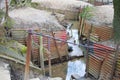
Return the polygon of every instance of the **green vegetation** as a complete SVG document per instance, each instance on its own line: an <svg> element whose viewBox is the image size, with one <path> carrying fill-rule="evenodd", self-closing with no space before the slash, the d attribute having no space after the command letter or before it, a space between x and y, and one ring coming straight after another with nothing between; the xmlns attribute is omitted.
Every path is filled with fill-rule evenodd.
<svg viewBox="0 0 120 80"><path fill-rule="evenodd" d="M40 3L32 2L31 5L33 8L37 8L39 4Z"/></svg>
<svg viewBox="0 0 120 80"><path fill-rule="evenodd" d="M17 53L21 54L25 54L27 50L27 47L24 45L23 45L20 43L16 41L12 40L11 40L9 41L8 41L4 43L0 43L0 45L3 45L10 49L11 51L15 51Z"/></svg>
<svg viewBox="0 0 120 80"><path fill-rule="evenodd" d="M3 26L9 28L7 29L11 29L12 28L14 24L14 20L12 19L8 16L5 21L4 20Z"/></svg>
<svg viewBox="0 0 120 80"><path fill-rule="evenodd" d="M0 10L0 20L4 15L5 13L4 12L1 8Z"/></svg>
<svg viewBox="0 0 120 80"><path fill-rule="evenodd" d="M1 8L0 10L0 24L1 24L3 17L4 19L5 13Z"/></svg>
<svg viewBox="0 0 120 80"><path fill-rule="evenodd" d="M20 1L15 0L11 0L10 5L10 6L15 7L15 6L18 7L27 6L31 5L31 0L18 0Z"/></svg>
<svg viewBox="0 0 120 80"><path fill-rule="evenodd" d="M83 8L83 11L78 15L81 17L85 19L89 19L94 15L91 13L90 12L95 8L87 6Z"/></svg>

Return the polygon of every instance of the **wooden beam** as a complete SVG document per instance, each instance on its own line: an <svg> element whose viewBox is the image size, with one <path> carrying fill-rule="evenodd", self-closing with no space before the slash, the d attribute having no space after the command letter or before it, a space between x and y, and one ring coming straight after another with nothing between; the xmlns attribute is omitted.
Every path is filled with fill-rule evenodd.
<svg viewBox="0 0 120 80"><path fill-rule="evenodd" d="M43 47L43 38L44 37L40 36L40 50L39 48L40 52L40 61L43 74L44 76L45 74L45 69L44 64L44 60Z"/></svg>
<svg viewBox="0 0 120 80"><path fill-rule="evenodd" d="M88 77L89 69L89 48L87 48L86 57L86 77ZM90 33L91 35L93 25L91 23L91 27L88 33L87 41L88 39L87 44L89 47L90 40L89 42L90 38Z"/></svg>
<svg viewBox="0 0 120 80"><path fill-rule="evenodd" d="M32 41L32 34L30 33L28 35L27 42L28 40L27 45L27 50L26 59L25 72L24 80L29 80L29 71L30 61L31 55L32 43L31 45ZM30 32L32 31L28 31Z"/></svg>
<svg viewBox="0 0 120 80"><path fill-rule="evenodd" d="M60 60L61 60L61 56L59 52L57 44L55 39L53 39L56 50L56 51L58 55ZM54 35L53 31L51 31L53 38L55 38L55 33Z"/></svg>
<svg viewBox="0 0 120 80"><path fill-rule="evenodd" d="M47 55L48 59L49 71L49 76L51 77L52 76L51 63L51 53L48 49L44 48L44 51Z"/></svg>

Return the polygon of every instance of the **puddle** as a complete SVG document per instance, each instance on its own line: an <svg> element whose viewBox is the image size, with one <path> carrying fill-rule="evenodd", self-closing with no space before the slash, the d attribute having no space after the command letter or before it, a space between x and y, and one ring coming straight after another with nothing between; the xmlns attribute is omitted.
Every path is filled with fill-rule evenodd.
<svg viewBox="0 0 120 80"><path fill-rule="evenodd" d="M71 76L71 75L76 74L80 76L81 77L83 77L85 74L85 66L86 66L83 60L77 60L75 61L69 61L68 63L68 67L67 71L66 80L70 80Z"/></svg>

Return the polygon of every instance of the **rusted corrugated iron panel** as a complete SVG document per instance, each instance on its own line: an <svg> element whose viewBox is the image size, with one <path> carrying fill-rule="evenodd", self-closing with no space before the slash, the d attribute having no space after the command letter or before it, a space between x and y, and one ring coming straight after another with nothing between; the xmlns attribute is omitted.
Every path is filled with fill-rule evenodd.
<svg viewBox="0 0 120 80"><path fill-rule="evenodd" d="M95 77L97 80L99 77L99 76L102 64L103 59L100 58L94 55L90 55L89 58L89 73Z"/></svg>
<svg viewBox="0 0 120 80"><path fill-rule="evenodd" d="M23 44L26 45L27 41L26 42L27 33L26 33L28 29L16 29L12 30L13 35L13 39L14 39ZM39 35L32 35L32 40L33 44L32 49L32 58L31 56L33 63L35 61L39 61L40 60L39 57L39 46L38 48L39 42ZM56 52L55 45L53 39L50 38L49 41L48 40L48 38L47 37L43 37L43 46L48 49L49 48L49 49L52 54L51 53L52 59L54 58L58 58L58 56ZM60 53L61 56L63 56L67 55L68 51L67 50L68 46L67 43L64 43L60 41L56 41L57 45L58 45L58 49ZM54 34L55 32L55 37L58 38L59 38L66 41L67 39L67 35L65 30L60 30L62 31L55 31ZM44 32L43 30L43 34L47 35L52 36L49 32ZM37 28L33 29L31 29L37 32L39 32L41 31ZM48 47L48 41L49 42L49 45Z"/></svg>
<svg viewBox="0 0 120 80"><path fill-rule="evenodd" d="M104 63L103 61L103 65L101 71L101 76L104 76L102 77L100 78L104 80L109 80L112 72L113 60L115 59L111 57L114 57L114 52L113 54L109 54L107 58L106 56Z"/></svg>
<svg viewBox="0 0 120 80"><path fill-rule="evenodd" d="M113 80L120 80L120 79L119 75L118 77L113 77Z"/></svg>
<svg viewBox="0 0 120 80"><path fill-rule="evenodd" d="M114 56L114 49L110 47L105 46L100 44L93 44L94 46L94 51L93 49L94 53L93 55L103 59L104 62L102 64L102 60L100 65L99 63L99 59L98 59L94 57L94 59L92 55L92 57L90 57L89 61L90 59L89 63L89 66L91 74L95 77L98 78L96 77L100 76L100 80L109 80L112 72L111 73L113 64ZM117 75L118 71L116 71L116 75L118 76L118 73ZM98 75L98 72L102 72L100 73ZM116 70L118 70L117 68ZM103 49L105 50L102 50Z"/></svg>
<svg viewBox="0 0 120 80"><path fill-rule="evenodd" d="M93 27L92 34L97 34L98 38L99 36L100 41L103 41L111 39L111 38L113 34L113 28L112 27L108 27L103 25L104 26L100 26L94 25ZM84 28L85 32L84 30L83 35L88 36L88 34L91 24L90 25L87 21L86 24L86 26Z"/></svg>

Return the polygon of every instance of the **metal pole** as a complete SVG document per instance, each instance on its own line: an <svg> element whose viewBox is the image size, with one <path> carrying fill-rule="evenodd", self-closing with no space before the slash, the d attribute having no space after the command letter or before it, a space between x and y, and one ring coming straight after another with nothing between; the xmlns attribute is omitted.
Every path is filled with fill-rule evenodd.
<svg viewBox="0 0 120 80"><path fill-rule="evenodd" d="M29 32L28 37L27 42L28 40L27 45L27 49L26 60L25 69L25 73L24 80L29 80L29 71L30 61L31 55L32 43L31 45L32 41L32 34L30 33Z"/></svg>

